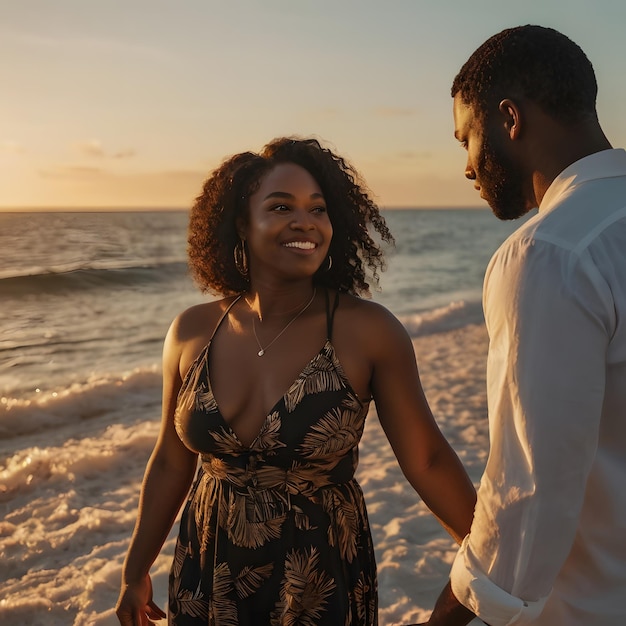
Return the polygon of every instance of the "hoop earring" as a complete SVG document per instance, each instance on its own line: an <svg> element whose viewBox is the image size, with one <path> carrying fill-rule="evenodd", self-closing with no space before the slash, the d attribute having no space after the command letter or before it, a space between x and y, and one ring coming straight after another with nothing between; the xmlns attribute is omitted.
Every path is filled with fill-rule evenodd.
<svg viewBox="0 0 626 626"><path fill-rule="evenodd" d="M333 264L332 257L331 255L328 255L328 265L325 269L326 272L330 271L330 268L331 270Z"/></svg>
<svg viewBox="0 0 626 626"><path fill-rule="evenodd" d="M249 269L248 266L248 260L245 248L245 244L244 240L240 239L234 248L233 253L234 260L235 266L238 271L242 277L247 278Z"/></svg>

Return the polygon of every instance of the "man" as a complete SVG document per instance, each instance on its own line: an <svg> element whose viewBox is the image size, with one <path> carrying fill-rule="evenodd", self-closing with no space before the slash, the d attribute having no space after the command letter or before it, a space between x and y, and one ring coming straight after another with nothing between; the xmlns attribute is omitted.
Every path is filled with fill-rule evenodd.
<svg viewBox="0 0 626 626"><path fill-rule="evenodd" d="M537 206L539 211L503 244L489 263L484 284L484 312L490 339L487 374L491 451L479 490L473 525L454 562L449 583L440 596L428 624L465 625L476 615L491 626L531 624L541 626L624 626L626 616L626 151L612 149L598 122L595 105L597 87L593 68L581 49L558 31L536 25L508 29L490 38L474 52L453 82L455 136L467 150L466 175L500 219L516 219Z"/></svg>

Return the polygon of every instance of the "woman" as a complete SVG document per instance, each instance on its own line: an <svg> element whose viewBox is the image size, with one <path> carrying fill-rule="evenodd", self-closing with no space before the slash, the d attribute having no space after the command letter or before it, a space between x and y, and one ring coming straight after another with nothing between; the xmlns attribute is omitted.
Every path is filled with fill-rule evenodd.
<svg viewBox="0 0 626 626"><path fill-rule="evenodd" d="M246 152L228 159L209 177L191 212L188 255L199 286L225 298L190 308L174 320L165 341L163 367L164 387L162 428L144 478L138 520L125 564L117 612L121 625L141 625L165 615L153 602L149 571L191 486L181 523L168 592L171 625L333 625L377 623L377 589L374 553L362 492L354 479L359 443L370 401L374 400L381 423L409 482L458 541L469 531L476 496L461 463L435 424L420 384L412 342L398 320L382 306L357 297L369 291L365 265L376 279L384 257L367 230L372 227L387 241L393 241L383 219L350 165L314 140L275 139L259 154Z"/></svg>

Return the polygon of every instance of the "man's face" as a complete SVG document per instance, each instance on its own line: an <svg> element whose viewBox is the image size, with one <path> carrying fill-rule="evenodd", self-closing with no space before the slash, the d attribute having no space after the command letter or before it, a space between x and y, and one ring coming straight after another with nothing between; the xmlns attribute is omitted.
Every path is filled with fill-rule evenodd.
<svg viewBox="0 0 626 626"><path fill-rule="evenodd" d="M499 128L496 123L486 123L477 115L472 107L463 102L459 93L454 98L455 137L467 151L466 178L474 181L474 188L480 192L480 197L486 201L496 216L502 220L516 219L527 213L533 207L526 197L522 171L512 158L506 142L508 141L503 125Z"/></svg>

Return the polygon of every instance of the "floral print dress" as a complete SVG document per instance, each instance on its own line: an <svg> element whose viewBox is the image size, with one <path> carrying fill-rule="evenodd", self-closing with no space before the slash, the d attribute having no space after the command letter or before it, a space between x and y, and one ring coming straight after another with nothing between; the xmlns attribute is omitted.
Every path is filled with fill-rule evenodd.
<svg viewBox="0 0 626 626"><path fill-rule="evenodd" d="M200 354L183 381L175 418L178 435L189 448L201 451L201 465L182 515L169 587L169 623L173 626L344 626L377 624L377 584L374 551L362 491L353 476L358 462L358 448L368 408L357 396L346 379L331 342L332 319L338 301L328 308L328 339L320 351L308 364L267 416L257 438L248 446L243 445L221 415L211 389L208 369L210 342Z"/></svg>

